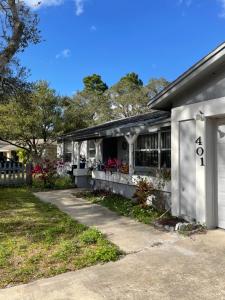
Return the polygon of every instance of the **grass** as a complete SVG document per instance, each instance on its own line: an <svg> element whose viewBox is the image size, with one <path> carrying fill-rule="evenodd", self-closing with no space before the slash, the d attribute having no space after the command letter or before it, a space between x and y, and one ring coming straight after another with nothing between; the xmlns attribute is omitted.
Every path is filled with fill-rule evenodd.
<svg viewBox="0 0 225 300"><path fill-rule="evenodd" d="M28 282L40 278L53 276L57 274L75 270L98 263L102 263L117 260L121 253L116 246L107 241L103 235L95 229L87 227L77 222L61 211L54 205L44 203L38 200L28 189L22 188L6 188L0 190L0 287L2 288Z"/></svg>
<svg viewBox="0 0 225 300"><path fill-rule="evenodd" d="M131 200L119 195L109 193L105 193L101 191L97 191L93 192L87 192L75 193L74 195L77 197L81 197L86 199L93 203L99 204L108 208L113 211L117 212L118 214L132 218L146 224L152 224L161 214L151 207L144 208L139 205L135 203Z"/></svg>

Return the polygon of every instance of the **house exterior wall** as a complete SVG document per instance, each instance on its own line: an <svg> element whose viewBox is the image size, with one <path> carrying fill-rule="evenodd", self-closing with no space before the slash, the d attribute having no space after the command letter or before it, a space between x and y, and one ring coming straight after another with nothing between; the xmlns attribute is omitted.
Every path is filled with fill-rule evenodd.
<svg viewBox="0 0 225 300"><path fill-rule="evenodd" d="M225 97L204 101L179 107L172 110L171 132L172 144L172 166L171 170L172 180L172 214L180 217L185 209L188 213L184 217L191 219L196 219L197 222L205 223L210 228L217 226L217 215L216 208L217 204L216 187L216 177L217 171L215 150L216 148L216 126L218 118L225 118ZM193 193L192 206L194 203L194 211L190 210L190 202L186 202L186 207L184 207L185 203L181 203L181 198L183 174L185 174L185 180L188 184L188 190ZM181 131L181 124L186 121L190 121L193 122L195 129L195 136L191 138L185 147L182 146L183 141L181 137L182 133L187 135L190 133L187 126L186 133ZM183 160L190 156L190 149L194 144L195 149L195 153L192 152L191 163L195 163L195 169L186 171L181 169L185 167ZM200 137L201 139L201 145L195 141Z"/></svg>
<svg viewBox="0 0 225 300"><path fill-rule="evenodd" d="M211 74L206 76L200 80L196 80L194 84L192 84L191 88L187 89L182 93L178 94L173 100L173 107L177 107L181 106L209 100L214 99L220 98L225 96L225 69L221 67L221 69L216 72L217 73L212 72Z"/></svg>

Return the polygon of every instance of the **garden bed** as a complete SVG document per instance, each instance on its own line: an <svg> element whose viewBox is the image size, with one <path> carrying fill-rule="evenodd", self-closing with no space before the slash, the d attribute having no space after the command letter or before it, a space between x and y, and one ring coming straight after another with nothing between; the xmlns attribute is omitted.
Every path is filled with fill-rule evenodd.
<svg viewBox="0 0 225 300"><path fill-rule="evenodd" d="M100 191L95 191L91 192L86 192L74 193L75 197L80 197L86 199L92 203L96 203L104 206L116 212L121 215L133 218L134 219L146 224L153 224L154 222L161 214L153 208L151 207L142 207L133 201L124 197L120 195L114 194L108 192Z"/></svg>
<svg viewBox="0 0 225 300"><path fill-rule="evenodd" d="M17 284L30 282L39 278L43 278L93 265L97 263L102 263L117 260L121 253L116 246L109 242L105 238L99 231L90 228L77 222L54 206L40 201L27 189L10 188L0 189L0 288L12 286Z"/></svg>

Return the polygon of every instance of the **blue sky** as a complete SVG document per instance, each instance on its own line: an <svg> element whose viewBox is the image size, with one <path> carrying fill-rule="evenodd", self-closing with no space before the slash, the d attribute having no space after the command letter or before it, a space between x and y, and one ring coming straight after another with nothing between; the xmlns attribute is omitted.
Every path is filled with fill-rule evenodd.
<svg viewBox="0 0 225 300"><path fill-rule="evenodd" d="M137 72L145 84L150 78L162 76L172 81L193 64L225 40L225 0L95 0L42 0L42 5L38 8L34 8L40 17L40 27L44 41L38 45L30 46L21 56L22 63L31 70L30 80L34 81L40 79L49 81L51 85L60 95L71 95L76 91L82 89L82 77L95 73L100 74L105 82L109 85L116 83L122 76L129 72ZM37 0L25 0L29 5L34 6Z"/></svg>

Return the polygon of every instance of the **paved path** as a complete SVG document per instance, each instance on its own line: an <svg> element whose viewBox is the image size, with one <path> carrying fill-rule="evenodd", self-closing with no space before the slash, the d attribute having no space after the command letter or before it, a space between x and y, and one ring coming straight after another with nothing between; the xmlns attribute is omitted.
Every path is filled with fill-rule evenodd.
<svg viewBox="0 0 225 300"><path fill-rule="evenodd" d="M118 261L83 269L75 272L70 272L50 278L36 281L32 283L7 289L0 290L0 300L93 300L97 299L118 300L128 299L137 300L160 300L189 299L220 300L225 299L225 231L220 230L210 231L205 235L199 235L192 238L183 238L174 234L158 232L149 226L140 224L124 217L120 217L104 208L97 205L92 205L81 199L77 199L68 191L54 191L56 192L38 193L38 197L45 201L53 203L79 221L88 225L94 225L107 235L109 239L118 245L122 249L130 253Z"/></svg>
<svg viewBox="0 0 225 300"><path fill-rule="evenodd" d="M57 205L60 209L68 214L81 223L90 226L94 226L102 232L107 235L107 238L117 245L119 246L119 248L127 253L137 252L146 248L150 247L154 244L164 241L171 242L177 240L177 235L172 235L168 233L157 231L152 227L135 221L129 218L121 216L100 205L90 203L90 202L80 198L75 198L74 194L77 190L69 190L71 191L41 192L35 194L44 202L49 202Z"/></svg>

